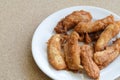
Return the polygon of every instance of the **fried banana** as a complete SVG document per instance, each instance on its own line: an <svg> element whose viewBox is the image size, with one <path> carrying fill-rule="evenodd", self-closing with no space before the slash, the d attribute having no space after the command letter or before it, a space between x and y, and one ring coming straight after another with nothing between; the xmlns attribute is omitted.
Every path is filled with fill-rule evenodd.
<svg viewBox="0 0 120 80"><path fill-rule="evenodd" d="M55 69L60 70L67 68L66 67L65 61L64 58L63 53L61 49L61 41L60 43L61 39L61 35L60 34L56 34L52 36L48 42L48 48L47 46L48 55L48 59L50 63Z"/></svg>
<svg viewBox="0 0 120 80"><path fill-rule="evenodd" d="M82 66L80 64L81 60L80 62L80 49L78 44L79 34L76 32L72 32L70 35L70 36L67 42L64 47L65 57L66 62L68 69L73 70L78 70L82 68Z"/></svg>
<svg viewBox="0 0 120 80"><path fill-rule="evenodd" d="M101 34L95 45L95 51L100 51L104 49L107 45L110 40L119 33L120 29L120 24L119 26L116 22L114 23L107 26L107 27Z"/></svg>
<svg viewBox="0 0 120 80"><path fill-rule="evenodd" d="M74 29L76 32L81 33L87 33L96 32L102 30L103 30L110 24L114 22L114 18L111 14L110 16L108 16L105 18L98 20L94 22L79 22Z"/></svg>
<svg viewBox="0 0 120 80"><path fill-rule="evenodd" d="M67 31L68 30L74 28L78 23L83 21L86 22L91 21L92 17L90 13L86 11L82 10L78 11L75 11L67 16L59 22L55 28L53 29L57 32L55 33L66 33Z"/></svg>
<svg viewBox="0 0 120 80"><path fill-rule="evenodd" d="M111 46L106 48L106 50L102 51L101 51L94 53L94 59L95 63L99 66L100 69L102 69L108 65L115 59L119 56L120 52L120 38L116 40Z"/></svg>
<svg viewBox="0 0 120 80"><path fill-rule="evenodd" d="M89 77L93 78L94 79L98 79L100 75L100 71L98 67L94 62L92 58L93 54L93 51L89 45L83 45L81 48L81 59L83 67L87 73Z"/></svg>

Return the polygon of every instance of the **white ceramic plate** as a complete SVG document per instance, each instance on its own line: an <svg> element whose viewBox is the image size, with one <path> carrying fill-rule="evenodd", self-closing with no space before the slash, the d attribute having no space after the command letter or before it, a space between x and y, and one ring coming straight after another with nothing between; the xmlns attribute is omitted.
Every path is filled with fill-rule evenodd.
<svg viewBox="0 0 120 80"><path fill-rule="evenodd" d="M34 59L40 69L46 74L50 77L55 80L84 80L82 79L86 80L90 80L90 79L82 74L75 73L64 70L58 71L53 68L49 63L47 57L47 42L50 37L54 34L54 28L58 22L59 21L67 15L73 12L73 11L80 10L85 10L91 13L93 17L94 20L100 19L105 17L111 14L114 15L114 16L116 20L120 20L120 17L114 13L104 9L96 7L88 6L74 6L76 7L72 7L60 10L61 11L56 12L53 14L47 17L38 27L34 34L32 42L32 51ZM100 72L100 80L112 80L119 76L120 76L120 57L117 58L117 59L104 69Z"/></svg>

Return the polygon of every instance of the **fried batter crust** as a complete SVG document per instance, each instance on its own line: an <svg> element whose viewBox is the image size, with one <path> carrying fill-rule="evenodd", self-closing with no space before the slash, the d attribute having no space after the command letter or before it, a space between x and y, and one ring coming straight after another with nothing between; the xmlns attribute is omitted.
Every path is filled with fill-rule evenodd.
<svg viewBox="0 0 120 80"><path fill-rule="evenodd" d="M75 32L72 32L70 35L70 36L67 42L64 47L65 57L66 63L68 67L68 69L73 70L78 70L82 68L80 65L80 61L81 63L80 58L80 49L78 44L79 34Z"/></svg>
<svg viewBox="0 0 120 80"><path fill-rule="evenodd" d="M56 34L52 36L48 42L47 53L48 51L48 59L50 63L55 69L60 70L67 68L66 67L65 61L63 55L62 57L63 54L61 50L61 41L60 43L61 39L61 35L60 34Z"/></svg>
<svg viewBox="0 0 120 80"><path fill-rule="evenodd" d="M110 24L114 22L114 18L111 14L110 16L108 16L105 18L98 20L94 22L79 22L74 29L76 32L81 33L87 33L96 32L102 30L103 30Z"/></svg>
<svg viewBox="0 0 120 80"><path fill-rule="evenodd" d="M82 64L84 68L88 75L89 76L94 79L98 79L100 75L100 71L98 67L94 62L92 58L93 54L93 49L88 45L83 45L81 48L81 56Z"/></svg>
<svg viewBox="0 0 120 80"><path fill-rule="evenodd" d="M59 22L55 28L56 33L66 33L66 31L70 29L75 27L75 25L76 25L80 22L84 21L85 22L91 21L92 17L90 13L86 11L82 10L78 11L75 11L67 16Z"/></svg>
<svg viewBox="0 0 120 80"><path fill-rule="evenodd" d="M95 51L100 51L104 49L107 45L110 40L119 33L120 29L120 26L116 23L114 23L107 26L107 27L101 34L95 45Z"/></svg>
<svg viewBox="0 0 120 80"><path fill-rule="evenodd" d="M85 33L85 41L87 44L91 42L92 42L92 40L88 33Z"/></svg>
<svg viewBox="0 0 120 80"><path fill-rule="evenodd" d="M117 56L118 58L120 51L120 38L116 40L113 45L110 46L105 49L107 50L101 51L94 53L94 59L95 63L99 66L100 69L102 69L108 65L115 59L116 59Z"/></svg>
<svg viewBox="0 0 120 80"><path fill-rule="evenodd" d="M100 34L104 31L102 30L101 30L97 32L87 33L79 33L80 39L79 37L79 41L80 41L84 42L88 44L94 41L96 42L100 36Z"/></svg>

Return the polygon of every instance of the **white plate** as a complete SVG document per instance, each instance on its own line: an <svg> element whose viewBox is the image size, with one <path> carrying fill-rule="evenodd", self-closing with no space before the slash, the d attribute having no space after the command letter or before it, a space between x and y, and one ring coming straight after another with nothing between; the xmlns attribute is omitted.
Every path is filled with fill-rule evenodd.
<svg viewBox="0 0 120 80"><path fill-rule="evenodd" d="M93 17L94 20L98 19L103 18L111 14L114 15L114 16L116 20L120 20L120 17L114 13L104 9L96 7L88 6L74 6L76 7L72 7L60 10L61 11L56 12L53 14L47 17L38 27L34 34L32 42L32 51L34 59L40 69L46 74L50 77L55 80L83 80L84 77L84 80L91 80L82 74L75 73L63 70L59 71L56 70L52 67L51 66L48 62L47 55L47 42L50 37L54 34L54 28L58 22L59 21L67 15L71 13L76 10L85 10L91 13ZM119 76L120 76L120 57L117 58L117 59L104 69L100 72L100 80L112 80Z"/></svg>

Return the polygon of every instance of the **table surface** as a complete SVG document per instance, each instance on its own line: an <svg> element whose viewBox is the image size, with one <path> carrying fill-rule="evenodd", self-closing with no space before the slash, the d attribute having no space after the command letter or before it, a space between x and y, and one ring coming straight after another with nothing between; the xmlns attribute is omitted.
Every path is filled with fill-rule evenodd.
<svg viewBox="0 0 120 80"><path fill-rule="evenodd" d="M0 0L0 80L52 80L42 72L37 66L33 59L31 49L31 43L32 37L34 32L37 27L41 22L43 20L48 16L53 13L61 9L68 7L74 6L87 5L101 7L109 10L116 13L116 14L120 15L120 4L119 6L120 0L78 0ZM120 80L120 77L119 79L116 80Z"/></svg>

